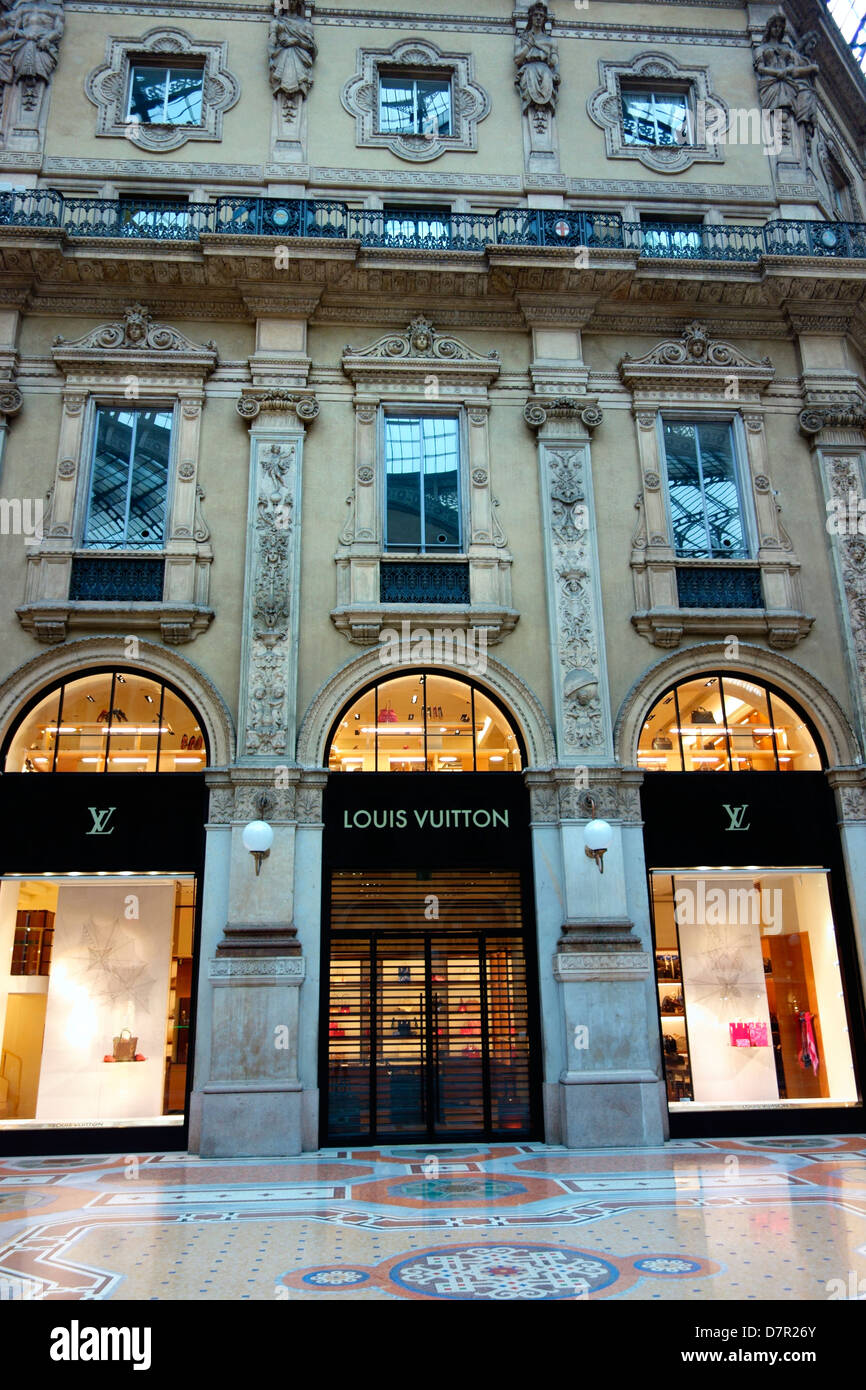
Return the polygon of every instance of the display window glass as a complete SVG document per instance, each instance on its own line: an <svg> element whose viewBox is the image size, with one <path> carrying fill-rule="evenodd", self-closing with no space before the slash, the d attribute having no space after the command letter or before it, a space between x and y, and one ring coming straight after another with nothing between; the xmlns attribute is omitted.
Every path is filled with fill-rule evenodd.
<svg viewBox="0 0 866 1390"><path fill-rule="evenodd" d="M805 716L778 692L746 675L709 672L677 684L664 693L649 712L641 731L638 749L638 764L646 771L748 772L757 771L821 771L821 759L817 743Z"/></svg>
<svg viewBox="0 0 866 1390"><path fill-rule="evenodd" d="M821 869L747 868L655 872L651 873L657 991L667 1096L672 1109L782 1109L859 1104L827 872Z"/></svg>
<svg viewBox="0 0 866 1390"><path fill-rule="evenodd" d="M473 683L446 674L413 672L380 682L357 699L341 713L332 733L327 763L330 771L429 772L519 771L523 763L517 733L500 707Z"/></svg>
<svg viewBox="0 0 866 1390"><path fill-rule="evenodd" d="M71 875L18 878L10 875L0 882L0 1128L108 1127L135 1124L182 1125L185 1117L193 973L196 883L194 875Z"/></svg>
<svg viewBox="0 0 866 1390"><path fill-rule="evenodd" d="M172 687L137 670L114 668L71 678L37 700L33 707L20 718L8 742L4 765L5 772L73 772L86 773L185 772L205 770L208 755L205 734L193 709Z"/></svg>

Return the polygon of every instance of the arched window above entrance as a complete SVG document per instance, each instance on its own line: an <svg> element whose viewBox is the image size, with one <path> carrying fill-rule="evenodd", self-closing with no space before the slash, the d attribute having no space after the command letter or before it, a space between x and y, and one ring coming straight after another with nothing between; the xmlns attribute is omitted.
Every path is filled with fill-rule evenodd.
<svg viewBox="0 0 866 1390"><path fill-rule="evenodd" d="M4 772L120 772L202 772L208 763L207 739L197 712L172 685L131 668L107 667L72 676L36 696L21 713L4 743L2 762Z"/></svg>
<svg viewBox="0 0 866 1390"><path fill-rule="evenodd" d="M653 706L642 725L637 752L638 764L647 771L820 771L823 760L818 739L807 716L785 694L751 676L732 672L708 671L669 687Z"/></svg>
<svg viewBox="0 0 866 1390"><path fill-rule="evenodd" d="M520 771L525 762L519 733L498 703L475 683L446 673L414 671L379 681L354 698L340 713L329 738L327 765L332 772L370 771L425 772Z"/></svg>

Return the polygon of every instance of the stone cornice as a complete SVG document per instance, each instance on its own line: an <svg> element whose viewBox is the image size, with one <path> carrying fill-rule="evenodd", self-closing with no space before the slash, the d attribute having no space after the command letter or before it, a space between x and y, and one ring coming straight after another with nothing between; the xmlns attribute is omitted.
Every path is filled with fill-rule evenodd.
<svg viewBox="0 0 866 1390"><path fill-rule="evenodd" d="M68 375L82 369L97 374L122 372L127 369L139 375L143 368L150 374L177 376L184 373L204 378L212 372L217 362L216 343L196 344L179 331L167 325L152 322L152 312L139 302L126 308L123 320L104 324L75 340L66 340L58 334L52 347L52 357L57 367Z"/></svg>
<svg viewBox="0 0 866 1390"><path fill-rule="evenodd" d="M422 383L427 375L444 376L451 381L476 381L482 390L499 374L501 367L498 350L491 350L486 356L476 352L459 339L438 332L426 318L419 316L412 320L403 333L386 334L365 348L360 349L347 345L342 358L342 367L347 376L358 385L368 380L394 379L403 383L407 378Z"/></svg>
<svg viewBox="0 0 866 1390"><path fill-rule="evenodd" d="M736 379L740 392L745 384L760 394L775 377L775 368L768 357L756 363L731 344L711 339L705 327L696 321L683 329L679 339L662 341L642 357L634 358L627 352L621 360L619 370L623 383L634 392L644 392L700 389L719 392L732 377Z"/></svg>

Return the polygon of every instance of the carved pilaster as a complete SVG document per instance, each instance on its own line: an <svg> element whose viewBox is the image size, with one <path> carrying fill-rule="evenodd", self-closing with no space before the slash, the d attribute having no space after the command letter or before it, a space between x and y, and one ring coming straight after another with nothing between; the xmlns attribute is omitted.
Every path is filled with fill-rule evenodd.
<svg viewBox="0 0 866 1390"><path fill-rule="evenodd" d="M528 172L559 173L559 154L556 114L560 81L558 46L552 35L552 15L548 5L541 0L532 0L524 12L515 12L514 60L516 67L515 85L520 98L523 116L525 167Z"/></svg>
<svg viewBox="0 0 866 1390"><path fill-rule="evenodd" d="M0 157L5 153L32 154L37 161L42 152L47 115L49 86L59 57L59 49L65 23L62 0L12 0L0 22Z"/></svg>
<svg viewBox="0 0 866 1390"><path fill-rule="evenodd" d="M318 50L312 23L313 4L309 0L274 0L273 17L268 30L268 56L270 85L273 95L273 107L270 164L303 164L306 159L307 129L307 97L313 84L313 69Z"/></svg>
<svg viewBox="0 0 866 1390"><path fill-rule="evenodd" d="M524 412L528 425L537 429L548 593L548 606L559 756L567 763L597 763L610 752L611 743L590 458L589 432L602 418L596 402L586 400L544 401L531 397Z"/></svg>
<svg viewBox="0 0 866 1390"><path fill-rule="evenodd" d="M315 419L319 403L310 395L276 391L245 394L238 404L239 413L252 421L244 608L242 683L239 713L239 755L257 760L290 761L294 756L295 724L296 654L299 619L298 600L300 553L299 540L303 419Z"/></svg>

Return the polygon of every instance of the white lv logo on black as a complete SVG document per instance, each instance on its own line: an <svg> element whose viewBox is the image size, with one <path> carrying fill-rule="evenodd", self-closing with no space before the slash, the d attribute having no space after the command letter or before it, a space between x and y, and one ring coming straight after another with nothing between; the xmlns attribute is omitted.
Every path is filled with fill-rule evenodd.
<svg viewBox="0 0 866 1390"><path fill-rule="evenodd" d="M113 833L114 827L106 828L109 819L116 809L116 807L102 808L88 807L93 821L93 827L86 833L89 835L99 834L100 835Z"/></svg>
<svg viewBox="0 0 866 1390"><path fill-rule="evenodd" d="M724 803L724 808L727 812L729 817L730 823L725 829L728 831L748 830L751 823L743 825L743 821L748 808L748 804L737 806L732 806Z"/></svg>

